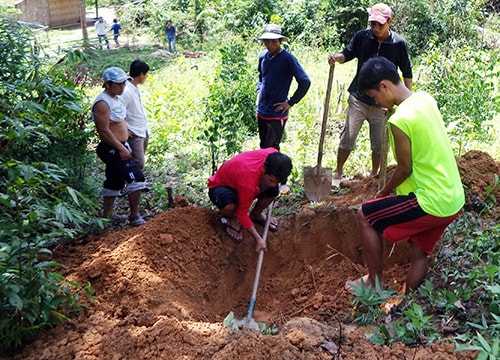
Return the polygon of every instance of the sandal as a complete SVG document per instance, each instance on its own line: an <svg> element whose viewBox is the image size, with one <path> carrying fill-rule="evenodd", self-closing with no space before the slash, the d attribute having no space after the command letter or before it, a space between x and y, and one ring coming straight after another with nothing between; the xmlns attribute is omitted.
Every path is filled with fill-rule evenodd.
<svg viewBox="0 0 500 360"><path fill-rule="evenodd" d="M111 221L114 223L117 223L126 221L128 218L128 216L124 214L123 215L114 213L111 217Z"/></svg>
<svg viewBox="0 0 500 360"><path fill-rule="evenodd" d="M269 225L269 231L273 232L277 232L279 230L280 226L280 220L277 218L271 218L271 221ZM251 219L254 223L261 224L259 225L265 226L266 222L266 220L264 219ZM275 223L273 223L273 221L274 219Z"/></svg>
<svg viewBox="0 0 500 360"><path fill-rule="evenodd" d="M138 226L145 224L145 220L139 215L135 216L137 217L131 218L129 220L130 225L135 227Z"/></svg>
<svg viewBox="0 0 500 360"><path fill-rule="evenodd" d="M228 232L227 230L230 229L236 232L240 235L241 235L241 227L238 229L230 225L228 219L223 217L220 220L224 230L228 236L234 243L238 244L242 242L243 241L243 237L240 238L233 235Z"/></svg>

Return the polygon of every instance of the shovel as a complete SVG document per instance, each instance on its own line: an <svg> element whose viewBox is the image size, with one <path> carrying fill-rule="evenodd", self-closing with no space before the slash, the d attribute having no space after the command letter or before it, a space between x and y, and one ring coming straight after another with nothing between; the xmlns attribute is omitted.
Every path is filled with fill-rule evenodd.
<svg viewBox="0 0 500 360"><path fill-rule="evenodd" d="M260 276L263 260L264 250L260 250L257 265L251 297L249 302L249 306L246 317L242 319L235 318L231 321L230 317L233 316L232 311L224 321L225 325L226 325L233 329L248 328L259 331L261 331L261 329L265 329L266 325L261 323L261 325L253 319L253 315L257 292ZM271 216L272 212L273 202L268 205L267 217L262 237L263 240L266 241L270 223L271 221Z"/></svg>
<svg viewBox="0 0 500 360"><path fill-rule="evenodd" d="M317 167L304 167L304 191L309 200L314 201L319 201L321 200L330 194L332 183L332 168L322 168L321 163L323 152L323 148L330 103L331 90L334 71L334 67L333 63L330 67L324 108L324 112L322 122L321 134L319 144Z"/></svg>

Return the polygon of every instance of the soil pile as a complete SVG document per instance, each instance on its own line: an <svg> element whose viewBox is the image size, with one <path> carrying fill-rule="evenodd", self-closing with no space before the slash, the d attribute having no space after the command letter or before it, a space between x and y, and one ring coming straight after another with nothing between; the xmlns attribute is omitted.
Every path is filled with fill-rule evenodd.
<svg viewBox="0 0 500 360"><path fill-rule="evenodd" d="M67 265L63 273L69 279L92 285L96 299L77 319L40 333L35 340L13 355L11 359L316 359L347 359L474 359L474 352L455 353L452 344L438 343L426 348L408 348L398 343L391 347L372 345L365 335L370 329L355 327L345 315L351 311L352 296L344 289L344 281L364 275L359 245L355 213L362 200L373 197L378 187L378 179L357 177L320 204L305 203L302 210L290 218L283 218L279 232L269 234L254 314L255 319L279 327L278 335L263 335L248 329L230 330L221 324L231 310L238 317L245 317L254 280L257 256L251 235L245 233L245 241L238 245L231 242L222 232L217 213L211 210L189 206L179 207L156 216L141 227L124 229L86 238L74 244L54 248L53 259ZM458 160L467 194L467 206L476 209L484 205L488 190L494 183L494 175L499 173L497 164L484 152L470 152ZM386 260L386 275L390 286L402 290L407 265L406 243L399 243ZM494 194L500 200L500 190L496 189Z"/></svg>

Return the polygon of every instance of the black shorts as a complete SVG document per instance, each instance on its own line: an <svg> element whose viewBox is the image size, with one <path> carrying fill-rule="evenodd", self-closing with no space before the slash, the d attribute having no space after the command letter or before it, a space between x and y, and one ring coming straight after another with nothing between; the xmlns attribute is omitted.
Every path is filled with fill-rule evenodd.
<svg viewBox="0 0 500 360"><path fill-rule="evenodd" d="M105 175L104 188L115 190L120 190L124 188L126 183L130 183L133 181L144 182L145 178L143 172L136 166L135 162L131 159L123 161L120 157L119 152L108 144L101 141L96 148L96 152L100 159L106 164ZM125 141L123 144L127 147L129 146Z"/></svg>
<svg viewBox="0 0 500 360"><path fill-rule="evenodd" d="M225 186L221 186L213 188L209 188L209 197L212 202L216 205L218 209L222 209L228 205L233 204L237 204L238 200L237 191L231 187ZM258 198L273 198L279 195L279 187L273 187L265 190L255 197Z"/></svg>

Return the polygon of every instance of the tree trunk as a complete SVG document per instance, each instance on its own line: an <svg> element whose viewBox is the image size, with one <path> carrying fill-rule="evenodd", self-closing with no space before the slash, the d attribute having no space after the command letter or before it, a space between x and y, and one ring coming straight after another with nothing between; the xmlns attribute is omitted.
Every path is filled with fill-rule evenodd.
<svg viewBox="0 0 500 360"><path fill-rule="evenodd" d="M87 30L86 17L85 0L80 0L80 19L82 31L82 34L85 45L86 44L88 43L88 34Z"/></svg>

